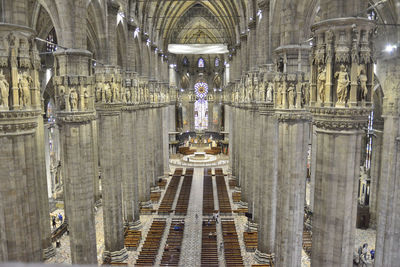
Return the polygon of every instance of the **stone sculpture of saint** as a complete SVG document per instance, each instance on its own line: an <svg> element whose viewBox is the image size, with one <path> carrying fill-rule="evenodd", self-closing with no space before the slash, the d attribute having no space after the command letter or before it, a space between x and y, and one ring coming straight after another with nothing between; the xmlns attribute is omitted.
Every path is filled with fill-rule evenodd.
<svg viewBox="0 0 400 267"><path fill-rule="evenodd" d="M65 103L65 86L61 85L59 87L59 96L58 100L59 108L60 110L64 110L66 108Z"/></svg>
<svg viewBox="0 0 400 267"><path fill-rule="evenodd" d="M130 89L129 87L126 91L126 99L128 103L131 103L132 101L131 87Z"/></svg>
<svg viewBox="0 0 400 267"><path fill-rule="evenodd" d="M87 90L84 90L84 109L86 109L86 111L89 107L89 94Z"/></svg>
<svg viewBox="0 0 400 267"><path fill-rule="evenodd" d="M0 76L0 106L4 107L8 107L9 88L9 84L6 79L3 73L1 71Z"/></svg>
<svg viewBox="0 0 400 267"><path fill-rule="evenodd" d="M119 89L117 84L113 81L111 86L112 88L112 102L115 103L119 101Z"/></svg>
<svg viewBox="0 0 400 267"><path fill-rule="evenodd" d="M96 85L95 92L96 102L99 102L103 100L102 95L103 97L103 84L100 82L99 81Z"/></svg>
<svg viewBox="0 0 400 267"><path fill-rule="evenodd" d="M361 89L361 99L366 101L368 93L367 84L368 79L366 75L364 70L361 70L359 77L359 82Z"/></svg>
<svg viewBox="0 0 400 267"><path fill-rule="evenodd" d="M26 107L30 105L30 92L29 87L31 79L27 73L24 73L20 79L19 84L20 100L20 104L24 107Z"/></svg>
<svg viewBox="0 0 400 267"><path fill-rule="evenodd" d="M345 103L347 96L347 91L349 83L350 83L349 76L344 65L341 65L339 71L335 73L335 78L337 78L337 94L338 102L341 103Z"/></svg>
<svg viewBox="0 0 400 267"><path fill-rule="evenodd" d="M268 85L266 98L267 102L272 102L273 100L273 87L272 83L269 83Z"/></svg>
<svg viewBox="0 0 400 267"><path fill-rule="evenodd" d="M288 89L288 91L287 89L288 95L289 107L291 107L295 106L295 90L294 86L291 85Z"/></svg>
<svg viewBox="0 0 400 267"><path fill-rule="evenodd" d="M70 92L70 99L71 109L72 111L76 111L77 110L78 102L78 95L75 89L72 89Z"/></svg>
<svg viewBox="0 0 400 267"><path fill-rule="evenodd" d="M110 103L111 101L112 95L109 83L105 83L104 85L104 89L105 99L106 103Z"/></svg>
<svg viewBox="0 0 400 267"><path fill-rule="evenodd" d="M318 88L319 96L321 103L324 103L325 99L325 90L326 84L325 86L326 80L326 70L325 68L321 70L318 76Z"/></svg>

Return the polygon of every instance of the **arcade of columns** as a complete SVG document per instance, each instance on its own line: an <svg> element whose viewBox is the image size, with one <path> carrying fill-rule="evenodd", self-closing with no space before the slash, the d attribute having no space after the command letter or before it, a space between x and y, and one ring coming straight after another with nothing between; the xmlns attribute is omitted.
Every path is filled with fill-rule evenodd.
<svg viewBox="0 0 400 267"><path fill-rule="evenodd" d="M154 47L142 46L150 50L153 60L142 73L152 73L150 77L117 67L116 28L119 5L111 0L108 4L107 21L110 28L107 45L108 57L93 69L92 53L86 49L86 35L80 32L86 22L83 6L64 6L66 10L77 13L74 23L75 35L64 35L63 45L69 49L59 48L54 54L55 61L53 81L56 99L56 118L60 129L62 173L64 188L65 211L70 231L72 263L87 264L97 264L94 212L95 205L101 197L104 209L105 256L111 256L113 262L123 262L127 257L123 235L123 223L132 228L140 228L139 211L140 203L150 200L150 187L155 185L159 177L163 177L168 169L168 135L168 130L174 130L175 120L175 90L169 87L167 65ZM50 238L49 207L46 179L42 109L39 78L40 60L33 29L29 28L27 19L28 5L26 1L19 0L9 4L15 16L6 17L7 22L0 25L1 44L0 107L0 173L9 175L0 175L0 262L11 261L38 262L55 255ZM131 38L135 29L133 25L128 25ZM99 172L102 184L102 196L99 192ZM157 65L156 72L151 68L153 64Z"/></svg>
<svg viewBox="0 0 400 267"><path fill-rule="evenodd" d="M281 32L275 37L280 39L280 46L273 50L269 23L270 0L256 1L265 18L259 23L249 22L249 32L241 35L239 44L235 46L231 66L231 82L224 90L225 111L229 132L231 172L242 188L242 196L258 225L259 237L256 257L259 262L274 261L277 266L300 266L301 258L307 150L312 143L311 183L313 187L313 247L312 266L349 266L352 260L356 213L357 191L362 144L361 140L370 112L374 85L372 39L374 24L367 19L350 17L367 8L359 0L320 1L321 9L326 11L312 27L312 47L294 40L295 30L291 29L293 14L284 12ZM115 261L124 261L127 256L123 243L123 222L132 228L140 227L138 206L149 199L150 187L168 170L168 146L167 133L175 123L175 90L168 87L168 70L153 46L148 47L153 60L142 67L149 69L138 73L129 68L123 69L117 66L116 32L109 29L106 46L108 57L93 70L92 53L87 50L85 32L86 16L83 1L82 6L71 7L65 4L65 10L77 13L66 29L75 29L74 34L64 35L61 41L68 48L55 51L55 73L53 79L57 103L57 122L60 127L65 203L70 233L72 263L97 263L94 221L94 207L99 198L98 161L100 166L104 212L105 253ZM28 26L26 0L15 0L13 7L19 15L7 17L0 25L0 174L0 199L0 261L40 261L54 255L50 237L44 149L43 125L39 78L40 62L33 29ZM383 115L384 123L375 129L374 155L372 161L372 184L379 184L375 190L373 215L377 224L376 266L394 266L399 262L398 245L400 223L399 176L398 172L400 96L399 54L378 59L378 74L385 92ZM109 1L107 19L108 27L112 27L117 19L118 4ZM133 38L134 26L128 25L129 38Z"/></svg>
<svg viewBox="0 0 400 267"><path fill-rule="evenodd" d="M230 153L231 172L241 186L242 201L246 202L255 222L258 226L258 247L255 256L259 263L273 262L278 266L301 266L301 258L308 147L311 143L311 158L312 266L350 266L353 259L361 151L363 147L362 138L365 133L369 115L373 109L374 70L373 35L375 24L367 19L350 17L366 9L366 4L356 0L347 6L345 1L338 1L337 6L330 6L330 1L320 1L321 10L333 10L322 15L322 19L312 26L312 45L293 42L292 13L283 13L282 18L287 22L280 34L281 44L271 53L269 18L270 1L258 1L258 7L262 10L263 18L256 26L254 22L248 23L249 33L240 37L240 44L233 48L231 82L224 92L226 113L229 113ZM400 225L397 193L399 160L397 160L399 136L399 101L398 82L397 54L378 61L381 77L386 78L383 116L384 123L378 119L374 124L374 134L371 173L372 178L371 208L372 222L377 224L377 241L375 266L395 266L399 259L396 247ZM254 44L264 48L262 53L257 54ZM348 7L343 11L339 6Z"/></svg>

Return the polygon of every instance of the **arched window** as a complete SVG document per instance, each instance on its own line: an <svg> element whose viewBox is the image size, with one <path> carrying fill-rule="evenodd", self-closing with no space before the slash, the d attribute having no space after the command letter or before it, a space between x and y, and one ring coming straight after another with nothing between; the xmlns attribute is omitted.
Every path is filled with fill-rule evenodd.
<svg viewBox="0 0 400 267"><path fill-rule="evenodd" d="M218 57L216 57L215 60L215 67L219 67L220 61Z"/></svg>
<svg viewBox="0 0 400 267"><path fill-rule="evenodd" d="M189 62L186 56L183 58L183 64L184 66L188 66L189 64Z"/></svg>
<svg viewBox="0 0 400 267"><path fill-rule="evenodd" d="M46 50L47 52L51 52L56 51L57 47L57 40L55 32L55 29L53 28L48 35L46 39L48 42L46 45Z"/></svg>
<svg viewBox="0 0 400 267"><path fill-rule="evenodd" d="M204 68L205 67L205 63L203 58L199 58L198 63L198 68Z"/></svg>

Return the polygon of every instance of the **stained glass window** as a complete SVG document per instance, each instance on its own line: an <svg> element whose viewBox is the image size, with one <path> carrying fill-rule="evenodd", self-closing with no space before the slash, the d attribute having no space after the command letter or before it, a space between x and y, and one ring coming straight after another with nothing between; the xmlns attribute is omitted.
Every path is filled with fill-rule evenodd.
<svg viewBox="0 0 400 267"><path fill-rule="evenodd" d="M198 67L200 68L204 68L205 64L204 59L203 58L199 58L198 63Z"/></svg>
<svg viewBox="0 0 400 267"><path fill-rule="evenodd" d="M195 113L194 111L195 117L195 129L198 130L204 130L208 128L208 104L207 100L203 99L198 99L195 103Z"/></svg>
<svg viewBox="0 0 400 267"><path fill-rule="evenodd" d="M218 67L220 62L219 58L217 57L215 60L215 67Z"/></svg>
<svg viewBox="0 0 400 267"><path fill-rule="evenodd" d="M208 87L207 83L201 82L197 82L194 87L195 89L195 93L197 98L200 99L205 99L208 93Z"/></svg>

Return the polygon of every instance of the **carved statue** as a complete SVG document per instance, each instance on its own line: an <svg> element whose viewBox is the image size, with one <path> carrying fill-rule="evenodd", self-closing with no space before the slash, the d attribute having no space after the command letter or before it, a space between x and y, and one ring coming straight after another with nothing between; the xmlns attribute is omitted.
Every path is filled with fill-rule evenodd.
<svg viewBox="0 0 400 267"><path fill-rule="evenodd" d="M320 72L318 76L318 88L319 96L321 103L324 103L325 101L325 90L326 84L325 86L326 80L326 70L324 67Z"/></svg>
<svg viewBox="0 0 400 267"><path fill-rule="evenodd" d="M302 86L304 95L303 98L303 105L308 105L310 101L309 82L308 84L308 82L304 82Z"/></svg>
<svg viewBox="0 0 400 267"><path fill-rule="evenodd" d="M9 84L5 78L4 74L1 71L0 76L0 106L4 107L8 107L9 88Z"/></svg>
<svg viewBox="0 0 400 267"><path fill-rule="evenodd" d="M266 98L267 102L273 102L273 87L272 83L269 83L268 85Z"/></svg>
<svg viewBox="0 0 400 267"><path fill-rule="evenodd" d="M125 87L121 87L121 95L122 101L123 103L127 103L126 92L126 88Z"/></svg>
<svg viewBox="0 0 400 267"><path fill-rule="evenodd" d="M30 105L30 93L29 86L30 88L30 83L32 80L30 76L25 72L20 78L18 87L19 87L20 100L20 104L24 107L26 107Z"/></svg>
<svg viewBox="0 0 400 267"><path fill-rule="evenodd" d="M337 78L337 94L338 102L341 103L345 103L346 101L347 95L347 91L349 83L350 83L349 76L346 70L346 67L342 64L340 67L340 71L339 71L335 73L335 78Z"/></svg>
<svg viewBox="0 0 400 267"><path fill-rule="evenodd" d="M112 102L115 103L119 101L119 88L117 83L116 83L114 79L113 80L113 81L111 85L112 95Z"/></svg>
<svg viewBox="0 0 400 267"><path fill-rule="evenodd" d="M368 78L365 74L365 71L363 70L361 70L359 77L359 81L361 92L361 100L367 100L368 91L367 84Z"/></svg>
<svg viewBox="0 0 400 267"><path fill-rule="evenodd" d="M283 86L281 83L278 87L277 98L277 105L280 106L282 105L283 95Z"/></svg>
<svg viewBox="0 0 400 267"><path fill-rule="evenodd" d="M128 103L132 103L132 99L131 88L128 88L126 91L126 100Z"/></svg>
<svg viewBox="0 0 400 267"><path fill-rule="evenodd" d="M84 110L88 110L89 108L89 94L87 90L85 88L84 93Z"/></svg>
<svg viewBox="0 0 400 267"><path fill-rule="evenodd" d="M104 91L104 87L102 82L99 82L96 84L95 93L96 102L104 101L105 100Z"/></svg>
<svg viewBox="0 0 400 267"><path fill-rule="evenodd" d="M105 83L103 89L104 87L105 102L107 103L111 103L112 95L112 94L109 83Z"/></svg>
<svg viewBox="0 0 400 267"><path fill-rule="evenodd" d="M75 89L71 89L70 94L70 99L71 109L72 111L76 111L77 110L78 102L78 95Z"/></svg>
<svg viewBox="0 0 400 267"><path fill-rule="evenodd" d="M65 110L66 106L65 99L65 86L61 85L59 87L59 96L58 101L59 109L61 110Z"/></svg>
<svg viewBox="0 0 400 267"><path fill-rule="evenodd" d="M295 106L295 90L294 86L290 85L288 89L287 88L288 96L289 107L291 107Z"/></svg>

